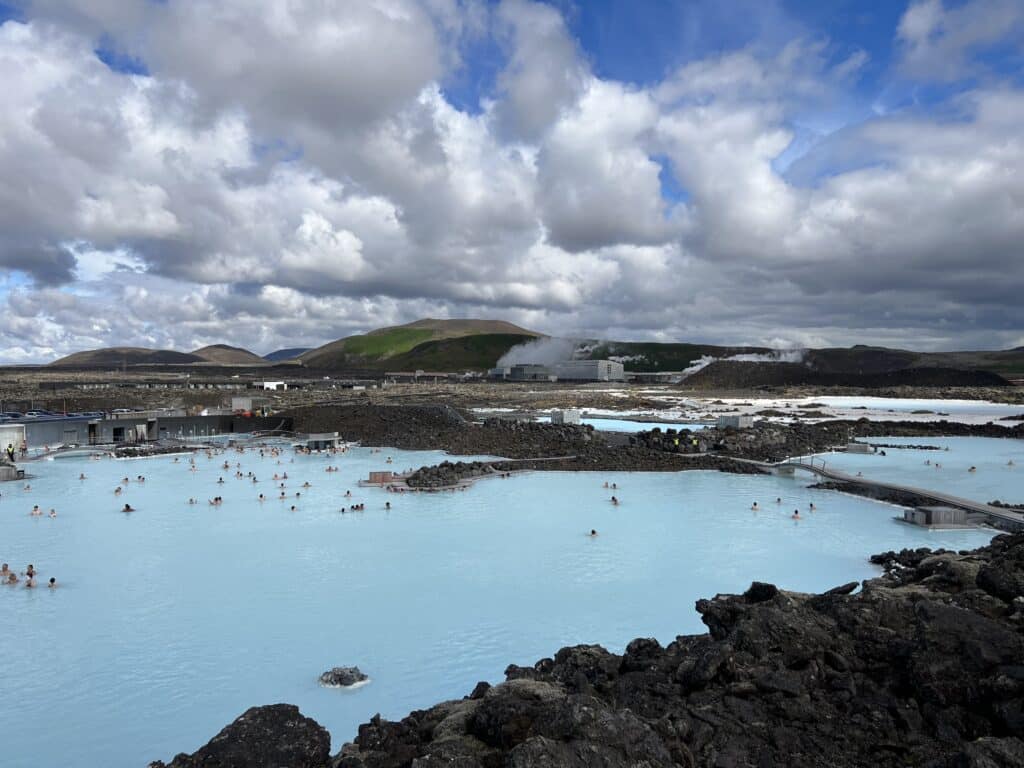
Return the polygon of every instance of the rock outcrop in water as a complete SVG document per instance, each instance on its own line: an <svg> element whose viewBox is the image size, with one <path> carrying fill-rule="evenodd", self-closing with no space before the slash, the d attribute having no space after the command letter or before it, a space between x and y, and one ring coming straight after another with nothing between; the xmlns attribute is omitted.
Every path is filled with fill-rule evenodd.
<svg viewBox="0 0 1024 768"><path fill-rule="evenodd" d="M368 676L362 672L358 667L335 667L323 673L319 676L319 681L322 685L330 687L347 687L368 680Z"/></svg>
<svg viewBox="0 0 1024 768"><path fill-rule="evenodd" d="M998 536L989 546L970 552L907 550L874 557L887 573L878 579L844 585L819 595L794 593L756 582L744 595L722 595L696 603L710 634L679 637L665 648L653 639L635 639L621 656L592 645L566 648L530 667L509 667L505 684L479 684L469 697L412 713L399 723L373 717L338 755L328 761L314 726L284 705L251 710L195 755L175 757L173 768L288 765L339 768L472 768L554 766L734 767L791 766L926 766L930 768L1008 768L1024 762L1024 534ZM288 762L268 763L263 750L288 745L295 747Z"/></svg>

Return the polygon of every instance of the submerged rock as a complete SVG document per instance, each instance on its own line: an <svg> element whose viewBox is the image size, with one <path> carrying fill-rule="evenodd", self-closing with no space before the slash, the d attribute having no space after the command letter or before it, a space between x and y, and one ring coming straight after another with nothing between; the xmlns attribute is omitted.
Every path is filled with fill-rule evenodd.
<svg viewBox="0 0 1024 768"><path fill-rule="evenodd" d="M323 685L329 687L347 687L368 680L368 676L362 672L358 667L335 667L321 674L318 681Z"/></svg>

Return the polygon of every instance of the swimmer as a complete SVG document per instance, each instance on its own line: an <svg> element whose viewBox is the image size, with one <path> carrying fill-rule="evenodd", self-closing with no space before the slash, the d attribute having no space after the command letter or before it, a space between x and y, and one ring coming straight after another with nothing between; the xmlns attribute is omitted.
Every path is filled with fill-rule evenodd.
<svg viewBox="0 0 1024 768"><path fill-rule="evenodd" d="M603 484L603 488L607 489L608 487L609 489L609 484L606 480Z"/></svg>
<svg viewBox="0 0 1024 768"><path fill-rule="evenodd" d="M125 513L135 512L134 508L129 505L131 504L126 503L121 511Z"/></svg>
<svg viewBox="0 0 1024 768"><path fill-rule="evenodd" d="M589 534L590 537L596 537L598 534L596 530L592 528Z"/></svg>
<svg viewBox="0 0 1024 768"><path fill-rule="evenodd" d="M616 496L613 495L610 500L613 505L618 505L619 501Z"/></svg>
<svg viewBox="0 0 1024 768"><path fill-rule="evenodd" d="M84 473L81 473L79 477L79 480L85 480L87 479Z"/></svg>
<svg viewBox="0 0 1024 768"><path fill-rule="evenodd" d="M344 495L345 498L350 498L351 496L352 495L350 490L346 490L345 494Z"/></svg>
<svg viewBox="0 0 1024 768"><path fill-rule="evenodd" d="M751 507L752 512L753 511L758 511L759 507L758 502L754 501Z"/></svg>
<svg viewBox="0 0 1024 768"><path fill-rule="evenodd" d="M33 588L36 586L34 577L30 576L29 576L26 581L25 586L27 588Z"/></svg>
<svg viewBox="0 0 1024 768"><path fill-rule="evenodd" d="M291 512L295 512L297 509L295 505L291 505L290 510Z"/></svg>
<svg viewBox="0 0 1024 768"><path fill-rule="evenodd" d="M34 565L30 563L27 567L25 575L29 577L33 577L37 574L34 568Z"/></svg>
<svg viewBox="0 0 1024 768"><path fill-rule="evenodd" d="M781 504L781 497L777 497L776 502L776 504Z"/></svg>
<svg viewBox="0 0 1024 768"><path fill-rule="evenodd" d="M55 578L51 577L49 580L48 584L48 588L53 589L57 587L57 583Z"/></svg>
<svg viewBox="0 0 1024 768"><path fill-rule="evenodd" d="M115 488L114 493L116 495L120 495L122 492L122 490L120 486L119 486Z"/></svg>
<svg viewBox="0 0 1024 768"><path fill-rule="evenodd" d="M800 517L799 510L795 509L792 516L793 519L799 519Z"/></svg>
<svg viewBox="0 0 1024 768"><path fill-rule="evenodd" d="M311 484L307 481L308 482L304 482L302 487L305 488L310 488L311 486Z"/></svg>
<svg viewBox="0 0 1024 768"><path fill-rule="evenodd" d="M969 473L973 473L977 471L975 466L971 466L968 470Z"/></svg>
<svg viewBox="0 0 1024 768"><path fill-rule="evenodd" d="M56 518L57 516L55 509L51 508L48 515L50 519Z"/></svg>
<svg viewBox="0 0 1024 768"><path fill-rule="evenodd" d="M11 572L8 577L6 583L12 585L18 583L18 577L15 573Z"/></svg>
<svg viewBox="0 0 1024 768"><path fill-rule="evenodd" d="M224 484L225 480L221 477L220 477L217 482L217 484Z"/></svg>
<svg viewBox="0 0 1024 768"><path fill-rule="evenodd" d="M279 500L284 500L286 497L285 493L283 491L280 493Z"/></svg>
<svg viewBox="0 0 1024 768"><path fill-rule="evenodd" d="M809 508L811 512L816 511L816 508L813 502L809 504Z"/></svg>
<svg viewBox="0 0 1024 768"><path fill-rule="evenodd" d="M1012 459L1007 462L1007 466L1011 467L1015 465L1014 461Z"/></svg>
<svg viewBox="0 0 1024 768"><path fill-rule="evenodd" d="M265 501L265 497L264 494L260 493L258 497L258 501L262 503L263 502Z"/></svg>
<svg viewBox="0 0 1024 768"><path fill-rule="evenodd" d="M0 567L0 580L6 581L8 577L11 573L8 563L3 563Z"/></svg>
<svg viewBox="0 0 1024 768"><path fill-rule="evenodd" d="M193 505L197 504L197 500L193 497L190 497L188 501L188 505Z"/></svg>
<svg viewBox="0 0 1024 768"><path fill-rule="evenodd" d="M30 516L37 516L42 515L42 512L38 505L34 505L30 513Z"/></svg>
<svg viewBox="0 0 1024 768"><path fill-rule="evenodd" d="M385 505L385 510L388 510L388 512L391 508L390 502L386 502Z"/></svg>

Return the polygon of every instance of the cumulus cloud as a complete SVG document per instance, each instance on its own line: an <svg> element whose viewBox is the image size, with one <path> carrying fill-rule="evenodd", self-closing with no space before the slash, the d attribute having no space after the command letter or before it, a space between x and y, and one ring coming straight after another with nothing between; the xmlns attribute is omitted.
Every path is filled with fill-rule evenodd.
<svg viewBox="0 0 1024 768"><path fill-rule="evenodd" d="M651 83L626 83L601 74L556 6L523 0L393 0L177 3L31 0L19 19L0 24L0 299L0 360L43 360L78 348L128 343L188 349L220 341L261 350L311 344L419 317L498 316L553 335L803 346L867 341L928 348L1008 346L1021 338L1024 223L1024 90L979 59L977 53L1021 41L1021 5L1007 0L912 3L893 32L899 54L892 76L949 81L974 76L936 106L847 116L871 57L864 51L809 35L690 59ZM475 110L460 109L445 89L452 76L474 66L468 49L490 43L501 59ZM132 62L131 71L105 64L113 58Z"/></svg>

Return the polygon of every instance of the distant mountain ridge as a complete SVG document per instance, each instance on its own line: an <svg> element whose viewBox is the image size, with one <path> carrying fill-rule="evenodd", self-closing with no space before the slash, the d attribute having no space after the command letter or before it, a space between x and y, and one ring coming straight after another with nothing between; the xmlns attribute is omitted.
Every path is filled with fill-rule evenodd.
<svg viewBox="0 0 1024 768"><path fill-rule="evenodd" d="M191 353L185 353L172 350L158 350L134 347L110 347L73 353L50 363L52 367L116 367L142 365L185 365L206 362L203 358Z"/></svg>
<svg viewBox="0 0 1024 768"><path fill-rule="evenodd" d="M546 336L502 320L427 318L403 325L386 327L332 341L317 348L294 347L277 350L262 358L242 348L217 343L191 352L130 347L115 347L77 352L50 363L53 367L110 368L145 365L265 365L284 362L322 371L407 371L419 369L444 372L483 371L494 366L512 348ZM967 380L970 378L934 372L937 368L947 371L982 371L1005 379L1024 378L1024 347L995 351L919 352L866 345L781 352L767 347L593 340L574 342L577 359L618 359L628 371L679 371L717 365L693 383L719 381L724 387L732 377L748 386L788 382L831 382L844 376L895 380L887 374L899 371L912 371L901 379L911 382ZM745 366L723 366L723 362L758 363ZM529 362L529 349L515 357ZM975 377L976 382L995 380Z"/></svg>

